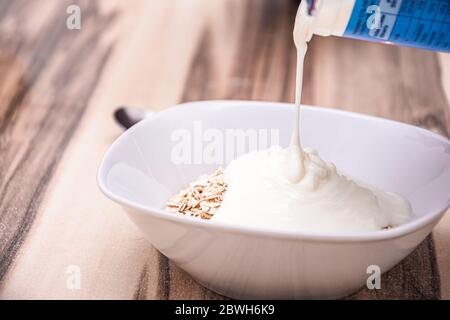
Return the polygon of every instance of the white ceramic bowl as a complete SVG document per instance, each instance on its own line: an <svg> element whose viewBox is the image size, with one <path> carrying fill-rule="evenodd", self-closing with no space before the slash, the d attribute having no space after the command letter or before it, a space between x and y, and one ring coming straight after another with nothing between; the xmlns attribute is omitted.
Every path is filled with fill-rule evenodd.
<svg viewBox="0 0 450 320"><path fill-rule="evenodd" d="M304 145L317 149L324 159L334 162L341 171L384 190L396 192L409 199L414 212L412 221L394 229L375 232L348 235L273 231L268 226L264 229L217 223L167 212L162 208L168 198L201 174L212 172L219 164L175 164L171 155L175 146L173 132L195 138L200 123L203 131L213 128L223 131L228 129L279 130L280 145L287 146L295 114L293 105L277 103L238 101L207 101L183 104L156 114L134 126L119 137L109 149L98 171L98 184L106 196L123 206L131 219L153 245L205 287L232 298L336 298L346 296L366 284L368 265L378 265L383 273L401 261L430 233L450 203L450 141L420 128L392 121L351 113L314 107L303 107L301 128Z"/></svg>

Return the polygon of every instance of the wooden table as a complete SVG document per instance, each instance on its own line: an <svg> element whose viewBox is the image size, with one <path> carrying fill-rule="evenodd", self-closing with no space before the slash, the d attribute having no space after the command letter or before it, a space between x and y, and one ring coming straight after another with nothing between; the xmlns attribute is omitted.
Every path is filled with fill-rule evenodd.
<svg viewBox="0 0 450 320"><path fill-rule="evenodd" d="M222 298L197 284L144 240L119 207L104 197L96 186L96 170L106 149L122 131L112 120L111 113L121 104L144 106L157 111L183 101L206 99L252 99L290 102L294 96L295 52L291 35L297 2L293 0L151 0L120 1L116 0L81 1L43 0L0 0L0 298L112 298L135 299ZM307 58L304 85L304 103L354 111L412 123L448 136L450 129L449 106L444 88L449 85L449 60L448 55L344 39L315 37L312 41ZM385 275L379 291L362 290L350 298L450 298L450 217L446 216L429 238L403 262ZM81 30L66 29L67 6L74 3L81 7ZM81 285L74 285L70 277L79 270Z"/></svg>

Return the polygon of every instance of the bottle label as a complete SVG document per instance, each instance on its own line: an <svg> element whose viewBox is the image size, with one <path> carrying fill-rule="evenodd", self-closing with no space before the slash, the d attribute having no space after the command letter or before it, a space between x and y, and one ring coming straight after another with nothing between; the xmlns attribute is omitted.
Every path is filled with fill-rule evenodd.
<svg viewBox="0 0 450 320"><path fill-rule="evenodd" d="M433 50L450 52L450 0L355 0L355 2L349 22L344 33L345 37L397 44Z"/></svg>

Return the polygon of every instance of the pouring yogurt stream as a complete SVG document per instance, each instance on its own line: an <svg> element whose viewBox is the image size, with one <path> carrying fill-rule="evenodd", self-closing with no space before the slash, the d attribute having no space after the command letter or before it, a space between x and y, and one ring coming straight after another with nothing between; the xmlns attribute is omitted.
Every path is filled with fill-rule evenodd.
<svg viewBox="0 0 450 320"><path fill-rule="evenodd" d="M393 1L357 0L327 0L317 1L302 1L297 13L293 34L297 52L295 103L296 112L290 144L286 149L273 145L270 149L245 154L232 161L225 170L224 179L228 186L221 205L212 219L228 223L281 230L293 230L311 232L336 232L345 233L375 231L400 225L408 221L411 214L410 203L400 195L380 190L339 173L333 164L322 160L315 150L302 147L300 129L302 86L304 60L309 42L314 34L343 36L374 41L389 42L434 50L449 51L449 33L450 23L433 22L419 19L416 29L411 27L413 19L418 20L412 13L418 5L404 0ZM435 10L450 10L450 5L447 0L442 0L443 7L436 6ZM443 12L443 19L449 18ZM402 2L408 4L402 7ZM404 11L399 17L400 10Z"/></svg>

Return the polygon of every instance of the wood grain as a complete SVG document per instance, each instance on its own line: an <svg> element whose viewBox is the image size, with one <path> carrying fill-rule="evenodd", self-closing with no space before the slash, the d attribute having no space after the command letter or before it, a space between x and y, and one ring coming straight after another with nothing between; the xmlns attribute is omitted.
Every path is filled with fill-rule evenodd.
<svg viewBox="0 0 450 320"><path fill-rule="evenodd" d="M0 279L4 276L31 225L50 178L84 111L111 49L98 43L100 35L111 22L114 15L104 16L99 14L95 4L90 2L79 3L91 14L83 20L86 25L92 25L90 33L72 33L65 28L65 10L69 3L64 1L49 3L54 11L46 20L34 25L34 34L29 34L21 26L21 19L26 19L27 12L40 10L38 4L25 1L2 1L2 7L6 7L2 12L3 17L14 30L2 30L1 45L4 49L2 67L6 75L1 84L11 95L10 99L1 100L0 132L2 156L0 160L0 169L2 173L0 180L0 223L6 225L7 233L2 234L0 241ZM11 88L7 88L12 79L20 79L20 83ZM70 44L70 51L66 50Z"/></svg>
<svg viewBox="0 0 450 320"><path fill-rule="evenodd" d="M150 106L156 111L183 101L211 99L250 99L292 102L294 97L295 53L292 38L292 29L297 3L292 0L215 0L169 1L161 0L124 2L116 0L79 1L84 15L81 31L70 31L64 28L66 2L53 0L25 1L0 1L0 151L0 254L0 298L218 299L224 298L200 286L147 243L119 208L100 193L95 182L97 167L106 148L122 132L113 124L111 115L115 107L122 104ZM444 93L437 56L433 53L344 39L316 37L311 43L306 62L304 103L355 111L412 123L446 135L450 132L449 105ZM436 299L445 297L449 285L440 281L442 273L449 277L450 263L437 262L433 238L429 237L404 261L384 276L382 291L361 290L350 299L387 298ZM81 288L73 290L67 287L67 268L74 265L81 269Z"/></svg>

